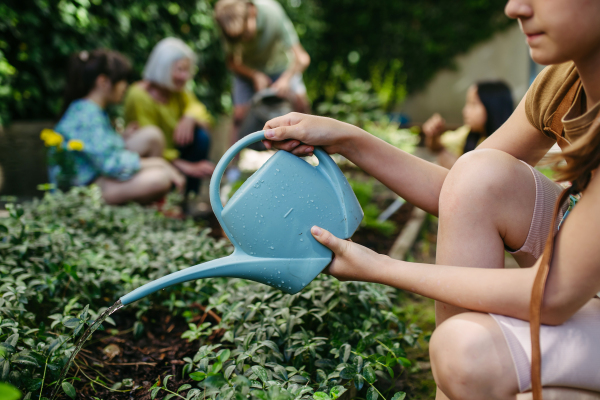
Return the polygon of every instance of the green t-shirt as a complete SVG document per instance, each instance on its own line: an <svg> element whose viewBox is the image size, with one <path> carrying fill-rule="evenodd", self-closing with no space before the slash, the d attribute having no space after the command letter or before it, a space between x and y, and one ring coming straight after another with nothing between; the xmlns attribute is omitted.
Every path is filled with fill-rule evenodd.
<svg viewBox="0 0 600 400"><path fill-rule="evenodd" d="M298 37L293 25L280 4L273 0L254 0L253 4L257 7L257 31L255 37L249 41L244 41L234 44L226 43L226 49L229 55L240 51L243 64L251 68L267 74L278 74L284 72L288 67L293 57L291 47L299 42Z"/></svg>

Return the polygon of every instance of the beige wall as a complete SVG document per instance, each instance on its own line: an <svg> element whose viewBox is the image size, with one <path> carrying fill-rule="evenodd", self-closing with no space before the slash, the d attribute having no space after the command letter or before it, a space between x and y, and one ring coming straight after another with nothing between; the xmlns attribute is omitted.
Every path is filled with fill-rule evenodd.
<svg viewBox="0 0 600 400"><path fill-rule="evenodd" d="M524 37L516 23L511 28L496 35L488 41L476 46L467 53L457 57L456 62L457 70L444 70L439 72L423 91L410 96L399 109L410 116L412 122L417 123L423 122L435 112L439 112L450 124L462 125L461 113L467 89L471 84L479 80L496 79L502 79L508 83L512 90L515 106L521 99L529 86L531 65L527 46Z"/></svg>

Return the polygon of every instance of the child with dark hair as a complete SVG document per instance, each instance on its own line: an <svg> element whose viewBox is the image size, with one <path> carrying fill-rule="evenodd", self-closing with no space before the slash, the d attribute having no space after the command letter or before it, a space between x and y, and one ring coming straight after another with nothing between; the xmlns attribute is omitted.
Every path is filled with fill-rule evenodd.
<svg viewBox="0 0 600 400"><path fill-rule="evenodd" d="M483 81L473 85L467 90L466 103L462 110L464 125L454 131L446 131L446 122L437 112L423 124L422 129L425 135L427 147L438 153L438 163L445 167L450 168L462 154L473 150L495 131L509 118L513 111L513 102L510 89L507 84L501 81Z"/></svg>
<svg viewBox="0 0 600 400"><path fill-rule="evenodd" d="M100 186L104 198L108 203L115 204L134 202L147 203L163 197L173 186L184 187L184 177L161 157L164 146L164 140L161 133L151 128L137 134L134 142L127 142L113 129L105 110L107 105L120 102L128 85L127 78L131 69L129 61L119 53L107 50L96 50L91 52L83 51L71 56L65 96L64 111L55 131L62 135L66 141L74 140L82 142L82 151L68 153L75 166L75 174L70 177L69 185L77 186L95 183ZM50 181L56 183L61 172L60 166L50 166Z"/></svg>

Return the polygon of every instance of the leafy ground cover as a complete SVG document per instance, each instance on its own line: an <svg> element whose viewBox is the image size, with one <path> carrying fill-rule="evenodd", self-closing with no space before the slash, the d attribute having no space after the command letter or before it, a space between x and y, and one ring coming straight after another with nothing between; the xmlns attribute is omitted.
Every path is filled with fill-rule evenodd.
<svg viewBox="0 0 600 400"><path fill-rule="evenodd" d="M398 400L412 390L410 375L416 365L408 355L423 344L423 331L406 316L406 309L400 305L401 293L391 288L365 283L343 282L322 275L298 295L287 295L264 285L237 279L214 279L191 282L166 289L117 312L80 353L60 393L61 398L112 399L241 399L335 399L352 387L356 396L372 400ZM226 241L210 238L207 230L189 221L170 219L155 210L137 206L113 207L103 204L98 188L76 188L65 194L57 193L30 204L9 206L10 216L0 221L0 380L18 387L29 400L47 398L66 359L72 353L74 339L95 316L124 294L142 284L179 269L229 254L232 250Z"/></svg>

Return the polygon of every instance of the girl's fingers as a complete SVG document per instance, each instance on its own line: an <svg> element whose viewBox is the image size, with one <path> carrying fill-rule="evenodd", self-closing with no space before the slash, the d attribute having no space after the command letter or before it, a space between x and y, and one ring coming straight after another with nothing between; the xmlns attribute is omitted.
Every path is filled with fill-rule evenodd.
<svg viewBox="0 0 600 400"><path fill-rule="evenodd" d="M265 130L272 129L284 126L290 126L295 125L301 122L306 115L299 113L293 112L282 116L274 118L266 122L266 123L263 129Z"/></svg>
<svg viewBox="0 0 600 400"><path fill-rule="evenodd" d="M301 145L290 152L293 154L299 156L305 156L312 155L314 148L313 146L305 145Z"/></svg>
<svg viewBox="0 0 600 400"><path fill-rule="evenodd" d="M337 257L342 256L348 246L348 242L344 240L338 238L332 234L328 231L317 226L313 226L311 229L311 233L315 239L328 248L334 252Z"/></svg>

